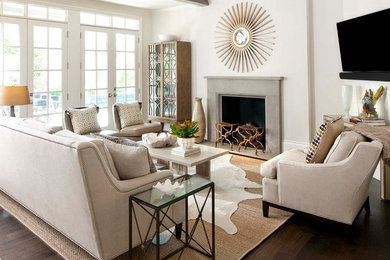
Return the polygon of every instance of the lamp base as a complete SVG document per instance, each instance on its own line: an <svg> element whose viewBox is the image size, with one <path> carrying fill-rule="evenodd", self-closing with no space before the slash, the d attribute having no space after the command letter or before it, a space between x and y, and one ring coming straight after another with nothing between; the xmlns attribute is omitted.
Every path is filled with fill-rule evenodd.
<svg viewBox="0 0 390 260"><path fill-rule="evenodd" d="M10 117L16 117L15 113L15 109L14 106L10 106Z"/></svg>

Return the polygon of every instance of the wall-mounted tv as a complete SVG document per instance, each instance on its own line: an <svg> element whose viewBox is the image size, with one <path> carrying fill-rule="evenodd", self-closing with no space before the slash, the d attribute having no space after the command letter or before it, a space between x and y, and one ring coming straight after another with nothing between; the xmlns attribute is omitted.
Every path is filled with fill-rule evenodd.
<svg viewBox="0 0 390 260"><path fill-rule="evenodd" d="M338 34L342 65L343 72L390 72L390 9L386 9L381 11L337 23Z"/></svg>

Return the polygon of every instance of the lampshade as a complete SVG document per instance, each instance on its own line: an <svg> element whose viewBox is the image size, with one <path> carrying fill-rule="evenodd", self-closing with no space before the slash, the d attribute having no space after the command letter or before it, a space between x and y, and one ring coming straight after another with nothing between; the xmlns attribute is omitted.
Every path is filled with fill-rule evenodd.
<svg viewBox="0 0 390 260"><path fill-rule="evenodd" d="M28 88L27 86L1 86L0 89L0 106L8 106L23 105L30 104L30 98Z"/></svg>

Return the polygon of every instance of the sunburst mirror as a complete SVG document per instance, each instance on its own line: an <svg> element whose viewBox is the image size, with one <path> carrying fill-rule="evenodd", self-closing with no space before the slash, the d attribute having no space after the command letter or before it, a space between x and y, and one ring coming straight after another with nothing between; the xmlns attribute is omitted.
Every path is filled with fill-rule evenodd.
<svg viewBox="0 0 390 260"><path fill-rule="evenodd" d="M216 33L216 39L215 43L218 56L224 64L234 71L241 72L247 71L248 72L260 67L267 59L271 54L275 41L275 27L272 20L266 10L257 4L245 2L233 6L225 11L218 22Z"/></svg>

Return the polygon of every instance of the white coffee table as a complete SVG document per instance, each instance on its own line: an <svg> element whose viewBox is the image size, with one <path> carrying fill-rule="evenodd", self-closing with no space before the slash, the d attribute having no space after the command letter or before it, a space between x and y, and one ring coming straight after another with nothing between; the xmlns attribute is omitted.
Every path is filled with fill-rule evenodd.
<svg viewBox="0 0 390 260"><path fill-rule="evenodd" d="M200 153L187 157L183 157L171 154L171 150L177 146L162 148L148 148L150 153L151 157L157 159L170 162L171 168L175 174L180 175L184 175L188 174L188 168L191 167L196 166L196 173L202 176L209 178L210 176L210 161L218 157L229 153L229 151L223 149L211 147L205 145L197 144L196 146L200 147L201 151Z"/></svg>

